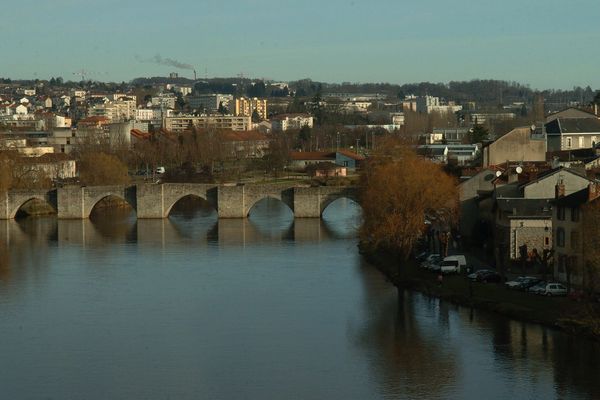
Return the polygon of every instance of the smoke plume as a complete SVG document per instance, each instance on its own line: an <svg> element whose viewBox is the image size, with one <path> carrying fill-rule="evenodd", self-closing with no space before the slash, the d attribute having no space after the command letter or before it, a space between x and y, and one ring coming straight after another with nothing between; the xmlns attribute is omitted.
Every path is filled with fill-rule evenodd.
<svg viewBox="0 0 600 400"><path fill-rule="evenodd" d="M137 55L135 57L137 61L147 63L152 63L176 68L186 70L193 70L194 68L192 65L185 63L169 58L164 58L158 54L153 57L145 59Z"/></svg>

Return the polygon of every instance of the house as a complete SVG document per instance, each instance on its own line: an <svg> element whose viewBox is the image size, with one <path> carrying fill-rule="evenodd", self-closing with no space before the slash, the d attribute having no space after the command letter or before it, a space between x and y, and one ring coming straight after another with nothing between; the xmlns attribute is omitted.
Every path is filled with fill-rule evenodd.
<svg viewBox="0 0 600 400"><path fill-rule="evenodd" d="M308 174L312 177L343 177L347 176L347 168L330 162L321 162L323 163L312 164L306 168Z"/></svg>
<svg viewBox="0 0 600 400"><path fill-rule="evenodd" d="M551 151L547 152L547 162L554 167L561 166L569 168L576 168L588 170L594 169L600 167L600 155L596 148L585 148L583 149L555 151Z"/></svg>
<svg viewBox="0 0 600 400"><path fill-rule="evenodd" d="M556 185L563 185L565 195L574 193L586 187L590 182L585 173L579 170L561 167L557 167L540 173L535 176L532 176L530 180L518 186L523 198L532 199L547 199L555 197L555 193Z"/></svg>
<svg viewBox="0 0 600 400"><path fill-rule="evenodd" d="M435 162L442 163L447 163L448 159L448 145L420 145L417 149L417 154L424 157L428 158Z"/></svg>
<svg viewBox="0 0 600 400"><path fill-rule="evenodd" d="M496 200L495 237L495 244L499 251L498 257L506 257L513 261L519 259L521 246L526 246L528 250L535 251L541 255L543 251L552 249L552 210L551 199L502 198ZM503 262L505 266L508 260L505 258Z"/></svg>
<svg viewBox="0 0 600 400"><path fill-rule="evenodd" d="M585 250L589 247L586 242L586 235L594 235L585 228L585 221L595 221L593 213L597 213L599 209L600 188L599 183L591 183L585 188L569 195L564 195L561 186L557 187L552 220L555 253L553 271L554 279L567 284L567 286L575 286L595 291L600 291L600 266L597 259Z"/></svg>
<svg viewBox="0 0 600 400"><path fill-rule="evenodd" d="M296 152L292 151L294 152L290 152L290 167L294 169L303 170L310 165L328 162L335 163L336 157L335 152Z"/></svg>
<svg viewBox="0 0 600 400"><path fill-rule="evenodd" d="M459 165L464 165L468 164L474 160L479 152L479 144L430 144L426 145L421 145L417 147L417 154L427 157L439 162L444 163L453 162Z"/></svg>
<svg viewBox="0 0 600 400"><path fill-rule="evenodd" d="M335 163L339 166L345 167L351 170L354 170L360 167L365 158L357 153L347 150L338 150L335 154ZM344 174L345 177L345 171Z"/></svg>
<svg viewBox="0 0 600 400"><path fill-rule="evenodd" d="M485 227L481 226L482 221L479 205L480 199L490 195L494 190L494 179L498 177L498 174L502 174L502 169L495 167L488 167L475 172L469 177L464 177L458 187L459 191L460 212L459 229L461 236L468 241L480 235L480 230L486 231ZM488 219L487 223L491 222Z"/></svg>
<svg viewBox="0 0 600 400"><path fill-rule="evenodd" d="M578 119L587 118L598 119L598 116L590 112L583 110L571 107L561 111L549 114L546 118L546 123L550 122L558 118L566 119L569 118L574 118Z"/></svg>
<svg viewBox="0 0 600 400"><path fill-rule="evenodd" d="M493 221L493 228L494 246L496 261L499 265L507 265L512 260L518 259L520 246L526 245L529 250L536 249L541 256L543 250L551 249L552 237L552 205L551 200L555 199L557 187L561 187L562 193L569 194L576 192L588 186L590 181L584 174L578 171L561 167L541 172L534 170L527 173L520 167L515 167L513 173L513 168L507 168L493 179L494 189L492 195L482 196L479 203L479 217L484 220ZM492 218L482 212L491 208L492 212ZM505 175L507 180L504 184Z"/></svg>
<svg viewBox="0 0 600 400"><path fill-rule="evenodd" d="M225 150L230 157L237 158L259 158L265 155L266 152L269 147L269 140L267 136L260 132L256 131L221 131L220 136L225 147Z"/></svg>
<svg viewBox="0 0 600 400"><path fill-rule="evenodd" d="M539 135L529 127L520 127L513 130L502 136L495 141L484 146L482 150L483 156L483 167L487 167L491 165L498 165L508 161L525 162L532 162L545 161L547 148L545 136Z"/></svg>
<svg viewBox="0 0 600 400"><path fill-rule="evenodd" d="M290 129L300 129L305 126L312 128L313 126L313 117L308 114L282 114L275 116L271 119L273 131L286 131Z"/></svg>
<svg viewBox="0 0 600 400"><path fill-rule="evenodd" d="M545 124L545 128L547 137L547 147L548 151L556 151L576 149L591 148L595 146L600 138L600 119L594 118L556 118Z"/></svg>

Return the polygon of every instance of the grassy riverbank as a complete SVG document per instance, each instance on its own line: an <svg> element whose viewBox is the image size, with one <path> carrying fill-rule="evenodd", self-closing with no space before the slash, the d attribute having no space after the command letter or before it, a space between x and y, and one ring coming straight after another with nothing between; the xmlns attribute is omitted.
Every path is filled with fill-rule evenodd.
<svg viewBox="0 0 600 400"><path fill-rule="evenodd" d="M563 297L548 297L535 295L524 292L506 289L502 284L470 283L463 275L445 276L441 286L437 283L436 274L418 267L414 261L410 260L403 262L395 254L379 251L370 251L363 246L359 246L361 252L366 259L381 270L396 286L417 291L462 305L479 308L500 313L515 319L542 324L558 328L567 332L587 336L596 340L600 340L600 305L576 301Z"/></svg>

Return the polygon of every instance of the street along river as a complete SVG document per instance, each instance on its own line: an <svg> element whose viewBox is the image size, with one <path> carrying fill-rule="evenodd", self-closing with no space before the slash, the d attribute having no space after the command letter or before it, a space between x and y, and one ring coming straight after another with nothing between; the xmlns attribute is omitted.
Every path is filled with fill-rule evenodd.
<svg viewBox="0 0 600 400"><path fill-rule="evenodd" d="M460 307L415 293L399 291L359 256L355 242L360 210L352 201L338 200L327 209L323 220L293 218L286 206L276 201L260 201L247 220L217 220L214 211L193 204L176 209L168 220L135 220L135 215L100 215L91 221L66 221L53 218L31 218L0 222L0 399L475 399L600 399L600 349L597 344L537 325L515 321L498 315Z"/></svg>

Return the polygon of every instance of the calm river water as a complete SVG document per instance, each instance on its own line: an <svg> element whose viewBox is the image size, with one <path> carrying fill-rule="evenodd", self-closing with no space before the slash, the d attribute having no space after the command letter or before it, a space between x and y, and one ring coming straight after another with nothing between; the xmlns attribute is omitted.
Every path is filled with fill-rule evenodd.
<svg viewBox="0 0 600 400"><path fill-rule="evenodd" d="M355 204L339 199L326 210L325 220L294 220L282 203L263 201L253 209L250 220L217 220L214 214L204 209L181 209L167 220L145 221L105 214L93 221L58 221L52 217L0 222L0 399L554 399L600 399L600 346L546 328L456 306L410 292L399 293L380 273L361 259L356 248L355 228L359 219Z"/></svg>

